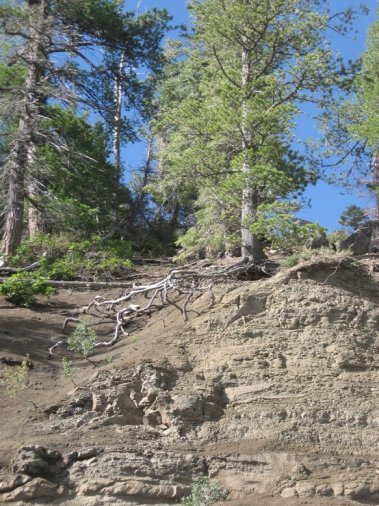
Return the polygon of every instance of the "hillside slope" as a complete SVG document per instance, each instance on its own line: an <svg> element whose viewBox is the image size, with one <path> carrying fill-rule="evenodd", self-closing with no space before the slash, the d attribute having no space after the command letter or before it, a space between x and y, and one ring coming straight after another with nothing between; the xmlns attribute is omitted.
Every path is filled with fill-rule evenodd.
<svg viewBox="0 0 379 506"><path fill-rule="evenodd" d="M13 504L110 505L146 504L165 505L178 503L181 496L188 493L194 477L204 474L220 482L229 492L227 505L379 504L379 380L379 297L378 280L367 272L367 265L342 261L338 262L309 262L267 280L223 283L215 288L216 303L210 311L205 295L192 304L188 322L183 322L179 310L173 306L167 307L134 329L138 338L125 338L112 348L97 352L91 363L79 361L73 363L73 382L62 375L59 355L48 361L46 350L59 335L65 313L88 302L91 296L88 292L70 294L65 290L37 311L17 310L5 304L0 307L2 352L17 357L29 352L34 365L27 388L11 400L1 388L2 424L0 502ZM99 335L110 329L106 326L99 326Z"/></svg>

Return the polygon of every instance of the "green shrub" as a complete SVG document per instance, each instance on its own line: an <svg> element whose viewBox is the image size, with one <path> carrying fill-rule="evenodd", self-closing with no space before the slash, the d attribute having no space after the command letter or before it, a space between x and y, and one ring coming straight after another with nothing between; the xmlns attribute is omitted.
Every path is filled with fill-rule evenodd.
<svg viewBox="0 0 379 506"><path fill-rule="evenodd" d="M215 502L224 500L227 497L228 493L227 491L223 489L219 483L214 481L212 482L206 477L202 476L195 479L195 480L191 488L191 495L182 499L181 504L188 506L209 506Z"/></svg>
<svg viewBox="0 0 379 506"><path fill-rule="evenodd" d="M133 252L132 243L128 241L114 240L103 240L95 236L89 239L81 240L75 240L66 234L60 235L39 235L23 243L17 250L16 255L11 258L10 263L15 266L25 266L39 260L39 267L36 274L55 280L102 279L122 274L132 267L131 257Z"/></svg>
<svg viewBox="0 0 379 506"><path fill-rule="evenodd" d="M338 230L327 236L329 243L336 243L343 240L348 236L348 232L344 230Z"/></svg>
<svg viewBox="0 0 379 506"><path fill-rule="evenodd" d="M16 254L10 258L10 264L14 266L25 266L37 261L40 257L45 258L48 263L50 263L56 259L62 257L66 252L70 243L70 237L66 234L59 235L45 234L37 234L36 236L23 242L17 249Z"/></svg>
<svg viewBox="0 0 379 506"><path fill-rule="evenodd" d="M116 273L124 269L130 269L133 265L131 260L123 260L119 258L115 257L110 257L101 259L98 264L95 263L91 269L100 273L105 273L107 272L111 274ZM87 267L89 269L88 264Z"/></svg>
<svg viewBox="0 0 379 506"><path fill-rule="evenodd" d="M0 286L0 293L10 302L21 307L32 307L36 302L36 295L43 295L48 297L56 293L55 289L47 285L47 279L43 277L30 273L18 273L5 280Z"/></svg>
<svg viewBox="0 0 379 506"><path fill-rule="evenodd" d="M67 341L68 347L69 350L79 354L83 358L87 358L89 354L93 352L95 348L97 337L95 330L89 327L85 322L81 321L78 325L74 331L69 337Z"/></svg>
<svg viewBox="0 0 379 506"><path fill-rule="evenodd" d="M69 378L73 377L72 376L72 373L71 362L67 357L63 357L62 360L63 373L64 377Z"/></svg>
<svg viewBox="0 0 379 506"><path fill-rule="evenodd" d="M113 239L114 240L99 240L97 243L97 251L107 252L109 256L126 259L131 257L133 253L133 247L131 242L129 241Z"/></svg>
<svg viewBox="0 0 379 506"><path fill-rule="evenodd" d="M23 360L21 365L13 366L4 366L3 371L3 381L2 381L5 386L6 391L9 396L14 397L22 390L25 388L28 380L29 367L28 366L29 359L29 355L27 355Z"/></svg>
<svg viewBox="0 0 379 506"><path fill-rule="evenodd" d="M77 279L80 272L82 270L83 264L80 257L69 254L51 263L50 266L48 263L44 268L44 272L51 278L57 280L70 280Z"/></svg>
<svg viewBox="0 0 379 506"><path fill-rule="evenodd" d="M309 259L308 252L297 252L285 258L283 265L286 267L292 267L296 265L302 261Z"/></svg>

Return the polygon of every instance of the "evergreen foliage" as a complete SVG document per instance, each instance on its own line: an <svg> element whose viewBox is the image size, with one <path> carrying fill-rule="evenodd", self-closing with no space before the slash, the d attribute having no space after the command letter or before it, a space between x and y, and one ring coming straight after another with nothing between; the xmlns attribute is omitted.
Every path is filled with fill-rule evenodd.
<svg viewBox="0 0 379 506"><path fill-rule="evenodd" d="M321 175L311 159L293 149L293 132L302 104L311 102L324 109L325 145L344 161L348 155L360 155L361 179L371 171L370 189L377 193L379 177L377 113L378 87L378 21L372 26L358 78L356 63L344 64L330 49L327 32L347 34L355 15L351 9L334 13L326 0L190 0L188 4L194 28L178 41L168 41L164 55L160 46L170 19L168 12L154 9L141 15L125 10L124 0L6 0L0 4L0 37L3 51L0 60L0 205L2 236L1 253L7 261L26 263L27 250L42 256L38 274L59 279L100 279L121 274L130 267L131 252L119 255L108 252L110 242L127 239L125 245L148 255L175 254L175 245L180 248L178 258L237 253L259 262L265 257L262 240L270 240L274 247L291 250L322 230L318 224L300 224L294 219L304 189ZM121 147L147 137L147 152L145 164L124 184ZM354 99L342 102L336 90L354 93ZM373 159L370 169L365 156ZM72 247L75 240L83 249ZM38 254L37 242L44 243Z"/></svg>
<svg viewBox="0 0 379 506"><path fill-rule="evenodd" d="M298 209L297 204L278 202L271 204L264 204L259 207L256 223L251 227L257 236L270 242L272 248L279 248L286 251L293 251L305 245L311 239L319 236L325 233L325 229L317 223L301 223L301 220L296 220L294 214Z"/></svg>
<svg viewBox="0 0 379 506"><path fill-rule="evenodd" d="M352 230L355 230L366 221L368 220L367 213L361 208L355 205L350 205L343 211L341 215L339 220L339 224Z"/></svg>
<svg viewBox="0 0 379 506"><path fill-rule="evenodd" d="M371 26L368 34L367 49L362 58L362 70L357 79L356 83L358 88L357 93L357 100L361 111L360 119L356 124L351 126L351 131L355 138L364 139L372 153L379 153L379 15L376 20Z"/></svg>
<svg viewBox="0 0 379 506"><path fill-rule="evenodd" d="M160 150L159 177L156 190L162 203L184 205L191 199L196 210L194 227L189 230L187 238L180 238L180 244L193 250L195 241L201 249L204 245L201 229L208 228L208 243L211 248L217 242L218 249L229 250L229 242L234 245L237 228L243 255L260 259L264 255L252 227L256 222L259 206L276 202L301 193L305 186L316 179L316 173L307 169L304 158L291 149L292 131L299 104L304 101L322 103L327 100L332 87L340 84L339 66L327 44L324 33L330 28L341 31L345 30L351 20L351 11L339 14L339 24L332 26L332 16L323 2L296 0L277 0L264 4L256 0L206 0L201 2L193 0L189 6L194 18L194 32L184 44L172 43L167 50L168 63L165 70L165 78L160 90L159 109L154 125ZM216 201L218 208L218 222L223 222L222 232L213 220ZM207 206L204 193L213 194Z"/></svg>
<svg viewBox="0 0 379 506"><path fill-rule="evenodd" d="M131 200L127 189L120 185L117 170L108 160L108 137L101 123L89 124L87 118L88 114L79 116L72 111L56 106L51 106L47 111L49 117L47 121L55 131L57 135L65 140L67 148L64 152L50 145L45 145L38 148L39 160L49 173L49 189L39 196L33 198L31 204L41 209L44 216L45 230L52 232L69 232L82 237L87 237L94 234L107 234L114 223L120 219L120 205Z"/></svg>
<svg viewBox="0 0 379 506"><path fill-rule="evenodd" d="M322 144L314 146L318 157L328 170L327 175L329 181L336 182L351 190L359 187L369 191L375 200L373 215L379 217L379 104L379 18L370 27L367 43L367 49L363 54L358 66L354 68L346 82L345 95L343 100L339 97L331 97L330 103L320 116L320 123L323 133Z"/></svg>
<svg viewBox="0 0 379 506"><path fill-rule="evenodd" d="M28 218L30 235L51 230L50 217L56 218L46 202L57 208L55 190L59 187L62 213L69 216L67 224L63 218L57 226L75 227L79 221L69 222L75 212L83 223L87 218L91 228L100 221L100 230L109 216L109 198L105 217L99 202L94 203L94 191L99 192L99 178L92 192L92 197L81 198L79 188L83 192L87 185L85 177L93 170L95 180L102 170L104 187L113 194L113 204L117 204L121 174L119 165L113 171L107 162L110 139L109 134L115 132L115 99L110 94L110 86L102 84L120 82L122 97L117 109L124 103L145 115L145 102L152 90L153 82L139 79L139 69L158 71L162 60L159 46L169 19L167 12L154 10L141 16L135 16L134 12L123 12L123 2L116 0L86 0L79 2L68 0L30 0L15 3L10 0L0 6L0 32L11 46L6 59L7 70L0 73L0 84L8 99L1 104L5 114L12 114L12 124L7 126L6 156L2 172L5 205L4 212L5 216L2 251L11 257L21 240L24 216L24 197L29 201ZM127 126L129 119L117 117L118 144L135 138L135 124ZM88 127L80 115L83 108L98 113L106 126ZM124 53L128 71L118 79L115 63L120 52ZM68 184L71 190L75 172L82 175L75 196L64 194ZM8 69L15 65L21 67L23 78ZM61 175L63 168L71 173L71 182ZM55 180L50 188L51 174ZM119 133L122 129L131 133L127 134Z"/></svg>

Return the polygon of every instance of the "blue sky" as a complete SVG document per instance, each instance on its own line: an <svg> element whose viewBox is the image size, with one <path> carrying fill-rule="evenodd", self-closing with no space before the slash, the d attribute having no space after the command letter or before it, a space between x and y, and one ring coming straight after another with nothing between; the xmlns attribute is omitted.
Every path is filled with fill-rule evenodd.
<svg viewBox="0 0 379 506"><path fill-rule="evenodd" d="M317 221L331 231L338 229L338 220L341 213L348 205L355 204L365 208L370 207L371 203L368 196L360 195L358 191L347 193L345 189L319 182L315 187L308 188L304 196L306 200L311 199L311 207L302 209L299 214L301 218L313 221ZM376 0L366 0L365 4L369 7L371 13L367 16L361 16L355 23L356 34L344 37L335 35L331 39L332 47L348 59L355 59L364 51L368 27L375 19ZM138 4L140 13L153 7L167 9L173 17L173 24L186 24L190 22L185 0L135 0L128 2L127 9L135 9ZM301 142L307 138L317 136L316 130L313 121L312 115L303 113L298 119L298 126L295 132ZM123 155L128 162L129 169L133 169L143 159L143 148L140 144L128 147ZM360 1L344 0L331 0L331 6L340 10L349 7L358 7Z"/></svg>

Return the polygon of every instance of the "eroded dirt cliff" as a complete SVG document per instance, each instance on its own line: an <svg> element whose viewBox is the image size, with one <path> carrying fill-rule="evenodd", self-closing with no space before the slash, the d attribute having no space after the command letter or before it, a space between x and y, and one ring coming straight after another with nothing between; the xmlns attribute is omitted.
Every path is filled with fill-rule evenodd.
<svg viewBox="0 0 379 506"><path fill-rule="evenodd" d="M46 349L60 336L63 314L88 302L92 294L62 292L47 305L35 311L13 309L4 302L0 309L0 334L2 353L18 358L29 353L34 364L27 388L11 400L1 386L2 424L0 502L10 504L115 505L149 504L164 505L178 503L197 475L206 475L219 481L229 492L227 503L238 505L315 504L379 504L379 380L379 308L378 281L364 263L342 261L332 265L324 262L308 263L267 280L222 284L215 289L216 303L210 311L205 295L192 305L188 322L183 322L178 308L171 306L153 314L144 326L136 324L135 335L93 356L92 362L78 361L74 363L72 380L63 376L59 355L48 361ZM98 327L99 335L107 332L107 325ZM369 264L375 268L375 257Z"/></svg>

